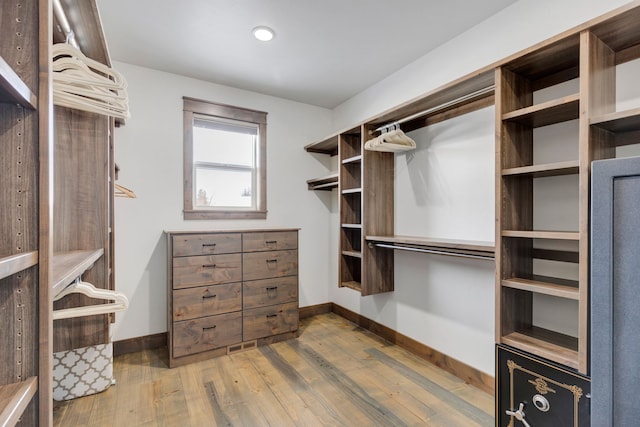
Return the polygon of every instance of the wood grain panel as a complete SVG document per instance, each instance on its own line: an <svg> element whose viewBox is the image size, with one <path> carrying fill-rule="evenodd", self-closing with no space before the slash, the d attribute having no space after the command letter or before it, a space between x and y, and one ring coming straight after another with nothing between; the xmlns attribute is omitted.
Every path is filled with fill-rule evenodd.
<svg viewBox="0 0 640 427"><path fill-rule="evenodd" d="M54 252L66 252L76 250L100 249L109 250L109 164L108 117L63 107L54 107L54 185L53 246ZM107 315L100 315L71 319L59 320L54 323L54 351L70 350L109 342L108 324L109 320ZM91 283L98 288L109 289L109 267L105 256L96 261L92 269L83 275L83 280ZM69 308L95 303L92 299L79 294L66 297L54 304L55 309Z"/></svg>
<svg viewBox="0 0 640 427"><path fill-rule="evenodd" d="M242 251L242 241L240 233L223 233L221 234L213 234L177 235L173 236L173 256L210 255L216 254L235 253Z"/></svg>
<svg viewBox="0 0 640 427"><path fill-rule="evenodd" d="M278 232L274 231L272 232L266 232L258 233L251 232L242 234L242 248L243 252L273 251L278 250L289 250L298 248L298 233L294 231L288 231Z"/></svg>
<svg viewBox="0 0 640 427"><path fill-rule="evenodd" d="M242 341L242 314L238 312L219 315L203 317L195 319L178 322L174 325L173 346L173 356L176 357L197 353L222 347Z"/></svg>
<svg viewBox="0 0 640 427"><path fill-rule="evenodd" d="M288 250L284 251L275 251L263 252L245 253L242 255L243 273L243 280L247 281L260 279L290 276L294 276L298 274L298 254L297 250Z"/></svg>
<svg viewBox="0 0 640 427"><path fill-rule="evenodd" d="M221 255L198 256L188 257L179 257L173 259L173 288L176 289L205 285L209 285L225 283L238 282L242 280L242 254L223 254Z"/></svg>
<svg viewBox="0 0 640 427"><path fill-rule="evenodd" d="M243 340L247 341L297 330L299 321L297 302L277 305L253 309L244 311L243 316Z"/></svg>
<svg viewBox="0 0 640 427"><path fill-rule="evenodd" d="M217 285L175 290L173 294L173 320L177 321L191 319L204 316L221 314L229 312L238 311L242 309L242 283L232 283Z"/></svg>
<svg viewBox="0 0 640 427"><path fill-rule="evenodd" d="M297 301L298 297L298 280L297 276L289 276L280 278L251 281L243 283L242 297L243 299L243 307L245 310L269 305L280 304Z"/></svg>

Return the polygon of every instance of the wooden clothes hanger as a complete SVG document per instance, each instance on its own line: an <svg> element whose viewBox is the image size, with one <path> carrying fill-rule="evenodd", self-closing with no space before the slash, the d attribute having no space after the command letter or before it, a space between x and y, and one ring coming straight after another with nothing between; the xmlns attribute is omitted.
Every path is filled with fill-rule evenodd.
<svg viewBox="0 0 640 427"><path fill-rule="evenodd" d="M73 318L92 315L107 314L128 309L128 298L122 293L115 291L103 289L98 289L90 283L82 281L78 276L75 282L66 287L54 297L54 302L70 294L77 293L83 294L91 298L115 301L111 303L100 304L56 310L53 311L53 320Z"/></svg>
<svg viewBox="0 0 640 427"><path fill-rule="evenodd" d="M135 193L131 190L119 184L115 183L114 186L115 192L114 190L114 195L115 197L119 197L136 198L137 197Z"/></svg>

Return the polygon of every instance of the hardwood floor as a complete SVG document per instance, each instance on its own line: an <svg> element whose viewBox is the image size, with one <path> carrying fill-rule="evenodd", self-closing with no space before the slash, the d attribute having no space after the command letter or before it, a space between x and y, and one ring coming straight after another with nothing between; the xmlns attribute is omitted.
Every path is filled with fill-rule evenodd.
<svg viewBox="0 0 640 427"><path fill-rule="evenodd" d="M165 350L148 351L120 356L114 359L114 374L118 383L102 393L65 402L56 402L54 406L54 425L67 427L80 426L313 426L493 426L493 397L405 351L356 326L338 315L329 313L302 320L300 338L172 369L167 368L167 355Z"/></svg>

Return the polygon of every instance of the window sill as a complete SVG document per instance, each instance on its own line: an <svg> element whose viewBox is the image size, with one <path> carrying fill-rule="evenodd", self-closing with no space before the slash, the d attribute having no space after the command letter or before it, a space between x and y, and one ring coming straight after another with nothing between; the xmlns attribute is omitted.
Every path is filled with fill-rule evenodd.
<svg viewBox="0 0 640 427"><path fill-rule="evenodd" d="M219 210L215 211L207 210L184 210L184 220L207 220L220 219L224 220L233 219L266 219L267 215L267 211L229 211Z"/></svg>

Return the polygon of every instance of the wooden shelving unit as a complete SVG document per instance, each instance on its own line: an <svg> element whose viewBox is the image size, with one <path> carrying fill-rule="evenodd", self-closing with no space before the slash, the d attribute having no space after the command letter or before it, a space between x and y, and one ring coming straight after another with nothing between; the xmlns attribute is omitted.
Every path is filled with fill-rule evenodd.
<svg viewBox="0 0 640 427"><path fill-rule="evenodd" d="M497 313L496 338L497 343L507 344L584 372L587 367L587 324L581 320L586 315L588 307L580 301L588 291L587 272L588 252L579 250L578 264L580 271L576 280L567 280L537 271L541 267L533 261L541 256L538 245L551 246L572 241L580 247L588 242L588 230L584 219L588 213L588 194L585 190L576 189L579 200L578 230L546 230L534 229L534 216L536 209L533 193L539 179L554 180L567 175L578 175L581 182L588 176L588 169L583 166L589 149L581 135L574 136L579 140L579 158L553 163L536 163L534 146L538 142L534 136L534 129L580 119L581 94L574 94L534 105L534 92L578 77L580 66L580 38L574 35L514 59L496 70L497 157L496 170L496 306ZM578 305L578 338L535 326L535 295L571 300ZM545 258L560 262L566 262L565 250L554 250L544 254Z"/></svg>

